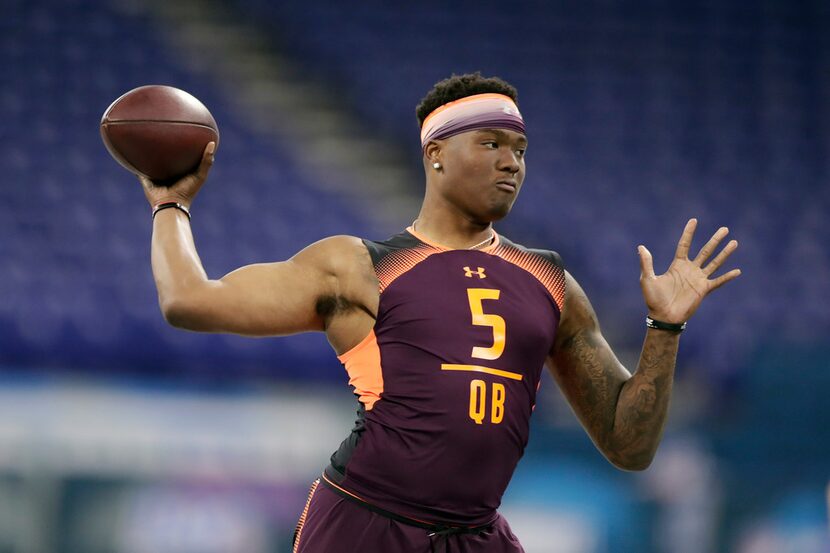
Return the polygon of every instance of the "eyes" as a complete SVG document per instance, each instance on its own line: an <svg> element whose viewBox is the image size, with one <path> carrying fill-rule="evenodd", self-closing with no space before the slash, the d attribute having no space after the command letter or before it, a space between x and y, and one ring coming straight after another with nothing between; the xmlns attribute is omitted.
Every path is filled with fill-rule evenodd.
<svg viewBox="0 0 830 553"><path fill-rule="evenodd" d="M486 140L482 142L482 145L489 149L498 150L500 144L495 140ZM526 146L522 146L514 150L518 158L522 158L525 156Z"/></svg>

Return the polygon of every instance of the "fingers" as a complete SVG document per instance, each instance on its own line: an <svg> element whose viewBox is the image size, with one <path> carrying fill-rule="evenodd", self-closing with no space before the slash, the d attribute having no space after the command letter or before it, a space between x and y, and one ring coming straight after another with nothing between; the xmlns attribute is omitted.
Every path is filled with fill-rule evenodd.
<svg viewBox="0 0 830 553"><path fill-rule="evenodd" d="M708 276L714 274L738 247L738 242L735 240L731 240L724 248L706 267L702 267L703 272Z"/></svg>
<svg viewBox="0 0 830 553"><path fill-rule="evenodd" d="M654 278L655 276L653 265L653 259L651 254L647 248L643 244L637 247L640 260L641 270L641 278Z"/></svg>
<svg viewBox="0 0 830 553"><path fill-rule="evenodd" d="M170 185L165 185L164 188L169 189L176 187L181 182L191 180L195 176L198 182L203 182L207 177L207 175L214 161L214 155L216 147L216 142L210 141L205 148L200 163L195 172L184 176L177 183ZM146 190L150 190L159 186L151 180L142 175L137 175L142 185Z"/></svg>
<svg viewBox="0 0 830 553"><path fill-rule="evenodd" d="M703 272L708 276L717 271L721 266L738 247L738 242L732 239L723 249L706 267L702 268ZM709 290L710 292L718 288L741 275L741 269L734 269L721 276L710 281ZM709 242L704 248L705 249L717 239L715 243L712 247L712 251L728 232L728 228L722 227ZM705 251L702 250L695 262L701 257L701 262L711 254L711 250L703 257ZM722 236L718 237L719 233Z"/></svg>
<svg viewBox="0 0 830 553"><path fill-rule="evenodd" d="M722 240L728 233L729 231L727 227L720 227L708 242L703 246L698 254L693 261L696 265L701 266L715 250Z"/></svg>
<svg viewBox="0 0 830 553"><path fill-rule="evenodd" d="M146 177L142 175L136 175L141 183L143 188L146 190L153 189L154 185L151 180Z"/></svg>
<svg viewBox="0 0 830 553"><path fill-rule="evenodd" d="M208 159L212 163L214 155L216 148L216 144L213 140L207 144L203 153L203 161Z"/></svg>
<svg viewBox="0 0 830 553"><path fill-rule="evenodd" d="M710 292L718 288L724 284L736 278L741 275L741 269L734 269L719 277L713 280L709 281L711 283L709 289Z"/></svg>
<svg viewBox="0 0 830 553"><path fill-rule="evenodd" d="M676 252L676 258L683 259L688 258L688 254L697 224L697 218L692 218L687 222L678 244Z"/></svg>
<svg viewBox="0 0 830 553"><path fill-rule="evenodd" d="M205 148L199 165L194 172L184 176L172 184L156 183L146 177L139 175L139 179L149 202L152 206L165 201L174 201L189 206L204 183L213 164L216 147L216 142L209 142Z"/></svg>
<svg viewBox="0 0 830 553"><path fill-rule="evenodd" d="M214 155L216 147L216 143L212 141L206 145L199 167L196 172L196 176L199 181L204 181L207 177L207 175L214 161Z"/></svg>

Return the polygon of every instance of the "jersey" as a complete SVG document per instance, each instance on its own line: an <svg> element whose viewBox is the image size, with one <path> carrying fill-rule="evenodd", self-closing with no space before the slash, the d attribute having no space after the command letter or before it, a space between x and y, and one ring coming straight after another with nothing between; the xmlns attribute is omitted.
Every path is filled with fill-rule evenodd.
<svg viewBox="0 0 830 553"><path fill-rule="evenodd" d="M565 293L565 278L561 260L556 252L527 249L500 236L487 248L476 250L452 250L427 241L410 228L384 242L363 241L370 253L379 285L379 305L375 326L363 341L340 357L359 401L358 420L325 469L323 477L340 490L393 513L428 522L470 526L493 522L504 492L527 443L531 417L544 363L554 344Z"/></svg>

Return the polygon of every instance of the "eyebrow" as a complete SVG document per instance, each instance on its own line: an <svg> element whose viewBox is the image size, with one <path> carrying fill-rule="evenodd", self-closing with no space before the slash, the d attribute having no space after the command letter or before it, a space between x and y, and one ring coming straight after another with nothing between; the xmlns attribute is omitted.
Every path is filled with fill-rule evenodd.
<svg viewBox="0 0 830 553"><path fill-rule="evenodd" d="M496 129L480 129L475 132L482 133L491 133L496 135L497 137L505 139L509 138L507 133L502 130ZM523 143L526 145L528 141L526 137L521 134L518 139L518 143Z"/></svg>

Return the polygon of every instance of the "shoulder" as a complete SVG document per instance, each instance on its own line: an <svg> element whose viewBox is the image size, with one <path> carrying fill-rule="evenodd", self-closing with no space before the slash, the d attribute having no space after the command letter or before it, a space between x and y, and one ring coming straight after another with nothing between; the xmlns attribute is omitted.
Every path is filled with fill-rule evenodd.
<svg viewBox="0 0 830 553"><path fill-rule="evenodd" d="M361 239L353 236L345 235L337 235L322 239L309 245L296 254L292 259L308 259L335 260L352 255L357 251L366 249Z"/></svg>
<svg viewBox="0 0 830 553"><path fill-rule="evenodd" d="M373 267L378 265L382 260L391 254L408 250L415 250L426 247L422 242L408 232L404 231L381 241L359 238L354 236L344 235L331 236L312 244L296 255L317 260L335 272L352 269L357 265L361 269L367 268L373 272Z"/></svg>
<svg viewBox="0 0 830 553"><path fill-rule="evenodd" d="M376 313L377 293L377 280L373 269L372 260L364 240L355 236L337 235L323 239L308 246L293 257L291 261L310 269L305 275L310 279L320 278L325 284L317 300L317 311L330 315L347 311L349 306L360 306L369 313Z"/></svg>
<svg viewBox="0 0 830 553"><path fill-rule="evenodd" d="M374 265L377 265L382 259L391 254L403 250L412 250L424 246L424 244L409 232L403 231L382 241L366 240L361 241L368 252Z"/></svg>
<svg viewBox="0 0 830 553"><path fill-rule="evenodd" d="M593 307L584 290L570 272L564 270L565 284L567 292L565 298L564 307L562 311L562 326L572 327L577 330L585 326L597 326L597 320Z"/></svg>
<svg viewBox="0 0 830 553"><path fill-rule="evenodd" d="M499 235L500 245L503 248L509 250L515 250L529 256L534 256L543 259L553 266L564 272L564 263L560 254L556 251L545 249L529 248L521 244L514 242L503 235Z"/></svg>
<svg viewBox="0 0 830 553"><path fill-rule="evenodd" d="M297 264L313 267L331 276L337 276L352 273L356 270L360 271L367 266L371 268L371 259L363 240L355 236L343 235L338 235L325 238L311 244L303 249L291 258L291 261Z"/></svg>
<svg viewBox="0 0 830 553"><path fill-rule="evenodd" d="M602 338L599 322L596 313L588 296L579 283L567 270L565 276L567 284L567 292L557 335L555 349L559 351L572 345L577 336L581 335L587 339L596 341Z"/></svg>
<svg viewBox="0 0 830 553"><path fill-rule="evenodd" d="M528 248L520 244L515 243L503 236L499 235L499 243L490 253L499 257L523 269L533 275L548 291L560 313L564 310L567 289L566 274L561 256L556 252L551 250Z"/></svg>

